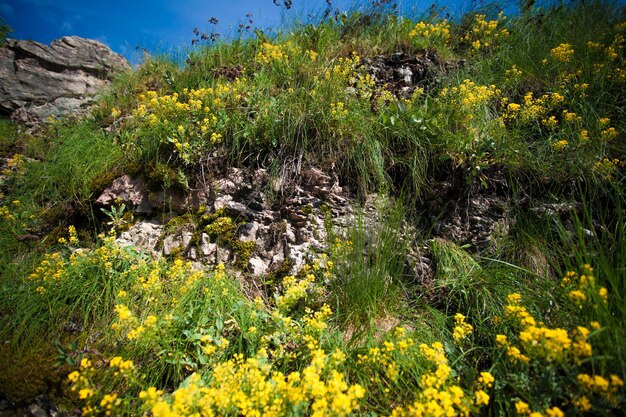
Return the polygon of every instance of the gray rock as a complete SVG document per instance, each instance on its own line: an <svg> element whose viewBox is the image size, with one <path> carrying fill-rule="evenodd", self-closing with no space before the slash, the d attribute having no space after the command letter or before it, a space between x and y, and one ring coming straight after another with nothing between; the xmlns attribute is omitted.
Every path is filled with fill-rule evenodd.
<svg viewBox="0 0 626 417"><path fill-rule="evenodd" d="M337 194L332 190L341 190L334 177L314 168L306 168L279 209L271 209L272 201L260 189L268 184L267 173L262 170L251 171L242 169L231 169L222 177L213 178L212 186L216 189L201 189L205 194L210 196L214 210L225 209L228 215L247 222L238 228L238 236L240 240L254 243L255 248L246 268L250 274L257 276L266 274L269 270L280 268L287 259L295 274L310 258L312 252L326 251L325 219L321 207L327 204L333 214L333 223L340 229L349 226L354 215L349 208L351 200ZM201 265L220 263L228 264L234 261L236 256L232 249L218 245L207 233L201 233L198 246L190 244L193 236L191 229L184 229L162 235L166 227L155 222L139 222L121 235L119 241L126 245L135 245L139 248L150 252L154 257L167 256L177 253ZM111 204L118 198L133 207L141 207L146 198L146 187L141 179L135 179L125 176L117 179L97 200L99 204ZM183 192L178 197L182 207L200 187L194 187L193 191ZM375 211L369 210L365 216L375 218ZM259 210L248 208L254 200ZM154 201L150 200L155 209Z"/></svg>
<svg viewBox="0 0 626 417"><path fill-rule="evenodd" d="M0 48L0 110L10 113L20 109L15 115L14 119L28 123L44 122L49 117L61 117L81 115L93 101L96 94L104 87L108 85L115 73L131 69L126 59L110 50L107 46L97 41L73 36L67 36L52 42L50 46L29 40L19 40L7 39L5 47Z"/></svg>
<svg viewBox="0 0 626 417"><path fill-rule="evenodd" d="M248 271L252 274L256 276L266 275L270 263L264 260L259 257L251 257L248 263Z"/></svg>
<svg viewBox="0 0 626 417"><path fill-rule="evenodd" d="M216 263L221 263L226 264L231 260L232 256L232 252L230 249L222 247L218 245L217 244L216 251Z"/></svg>
<svg viewBox="0 0 626 417"><path fill-rule="evenodd" d="M180 241L182 245L184 248L188 248L191 242L193 235L193 233L188 231L183 231L180 236Z"/></svg>
<svg viewBox="0 0 626 417"><path fill-rule="evenodd" d="M201 237L201 241L200 250L203 257L208 259L215 258L217 247L216 243L211 243L209 235L206 233L202 233Z"/></svg>
<svg viewBox="0 0 626 417"><path fill-rule="evenodd" d="M413 72L407 67L401 67L396 69L395 70L395 71L397 78L401 80L407 86L411 86L412 84L412 80Z"/></svg>
<svg viewBox="0 0 626 417"><path fill-rule="evenodd" d="M176 240L174 236L172 235L167 235L163 240L163 248L162 250L164 255L167 256L171 255L174 251L175 249L179 248L180 244L180 242Z"/></svg>
<svg viewBox="0 0 626 417"><path fill-rule="evenodd" d="M48 417L48 414L43 408L36 404L33 404L28 407L27 413L26 415L30 417Z"/></svg>
<svg viewBox="0 0 626 417"><path fill-rule="evenodd" d="M140 221L135 224L126 231L122 232L117 242L122 246L129 246L131 245L154 255L158 255L157 246L163 232L164 226L155 221Z"/></svg>
<svg viewBox="0 0 626 417"><path fill-rule="evenodd" d="M143 177L133 178L125 175L114 180L112 184L107 188L103 192L96 201L96 204L107 206L115 205L117 200L125 204L135 212L141 214L150 214L154 208L150 202L146 185Z"/></svg>
<svg viewBox="0 0 626 417"><path fill-rule="evenodd" d="M239 239L243 241L256 241L257 233L259 229L259 223L252 221L240 227L239 232Z"/></svg>

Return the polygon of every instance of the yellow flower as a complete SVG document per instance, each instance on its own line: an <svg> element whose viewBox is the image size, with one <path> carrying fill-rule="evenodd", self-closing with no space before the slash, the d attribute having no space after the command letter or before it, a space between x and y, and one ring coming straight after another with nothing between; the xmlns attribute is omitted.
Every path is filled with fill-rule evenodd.
<svg viewBox="0 0 626 417"><path fill-rule="evenodd" d="M508 110L512 112L515 112L520 110L521 109L521 105L516 103L509 103L508 106Z"/></svg>
<svg viewBox="0 0 626 417"><path fill-rule="evenodd" d="M581 396L573 401L574 405L580 409L583 412L589 411L592 407L592 406L589 400L586 396Z"/></svg>
<svg viewBox="0 0 626 417"><path fill-rule="evenodd" d="M488 394L484 391L483 390L479 390L475 392L475 401L476 405L488 405L489 403L490 398Z"/></svg>
<svg viewBox="0 0 626 417"><path fill-rule="evenodd" d="M471 325L465 322L465 316L459 313L457 313L454 318L455 322L455 326L453 330L453 337L455 341L460 341L466 337L472 332L473 328Z"/></svg>
<svg viewBox="0 0 626 417"><path fill-rule="evenodd" d="M552 57L557 61L565 63L570 61L574 54L574 50L570 44L563 43L558 46L554 48L550 51Z"/></svg>
<svg viewBox="0 0 626 417"><path fill-rule="evenodd" d="M481 375L478 380L479 383L484 385L489 388L491 388L492 387L495 380L495 379L491 373L487 372L481 372Z"/></svg>
<svg viewBox="0 0 626 417"><path fill-rule="evenodd" d="M507 296L507 302L511 304L519 304L521 300L521 295L518 293L512 293Z"/></svg>
<svg viewBox="0 0 626 417"><path fill-rule="evenodd" d="M598 295L603 299L605 303L608 302L608 291L605 287L601 287L598 291Z"/></svg>
<svg viewBox="0 0 626 417"><path fill-rule="evenodd" d="M80 376L80 374L78 371L74 371L68 375L68 380L73 383L77 382Z"/></svg>
<svg viewBox="0 0 626 417"><path fill-rule="evenodd" d="M84 389L79 390L79 398L82 399L86 399L94 395L94 391L93 390L88 388L84 388Z"/></svg>
<svg viewBox="0 0 626 417"><path fill-rule="evenodd" d="M515 405L516 413L522 415L530 414L531 411L529 405L525 402L520 400L515 403Z"/></svg>
<svg viewBox="0 0 626 417"><path fill-rule="evenodd" d="M120 321L125 321L130 320L133 316L132 312L126 306L122 304L119 304L115 306L115 310L117 313Z"/></svg>
<svg viewBox="0 0 626 417"><path fill-rule="evenodd" d="M568 297L573 301L578 304L581 304L585 302L587 298L585 294L582 291L578 290L573 290L569 292Z"/></svg>
<svg viewBox="0 0 626 417"><path fill-rule="evenodd" d="M564 417L564 412L557 407L553 407L546 410L546 414L550 417Z"/></svg>
<svg viewBox="0 0 626 417"><path fill-rule="evenodd" d="M555 150L560 151L567 147L569 143L567 140L562 140L555 142L552 146Z"/></svg>

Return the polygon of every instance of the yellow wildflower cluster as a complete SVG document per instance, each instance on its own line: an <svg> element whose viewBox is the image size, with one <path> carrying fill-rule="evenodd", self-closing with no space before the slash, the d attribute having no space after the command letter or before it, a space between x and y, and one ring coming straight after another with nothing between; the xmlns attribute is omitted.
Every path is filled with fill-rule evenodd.
<svg viewBox="0 0 626 417"><path fill-rule="evenodd" d="M467 337L473 330L473 328L470 324L465 322L466 317L458 312L454 317L455 325L453 331L453 339L458 342Z"/></svg>
<svg viewBox="0 0 626 417"><path fill-rule="evenodd" d="M387 335L379 346L370 347L366 353L358 354L357 365L367 377L364 385L367 390L380 395L387 395L392 391L404 396L408 390L413 393L407 404L394 406L392 416L462 416L478 410L478 408L489 403L489 395L486 390L492 389L495 379L489 372L481 372L475 383L474 392L470 393L460 387L444 351L443 344L436 342L430 345L416 343L413 338L409 337L405 328L397 327ZM416 375L408 381L401 376ZM416 384L409 388L406 384Z"/></svg>
<svg viewBox="0 0 626 417"><path fill-rule="evenodd" d="M45 254L43 259L35 269L35 271L29 275L29 279L40 282L55 281L62 278L65 272L67 266L66 262L59 253L54 253L50 254Z"/></svg>
<svg viewBox="0 0 626 417"><path fill-rule="evenodd" d="M582 374L577 375L577 381L587 395L596 394L601 396L614 403L616 395L624 386L624 381L618 376L614 374L609 375L608 379L598 375Z"/></svg>
<svg viewBox="0 0 626 417"><path fill-rule="evenodd" d="M232 413L239 415L283 416L299 411L315 416L345 416L359 409L359 400L365 396L365 390L358 384L349 384L342 373L335 369L335 361L322 350L316 350L308 366L300 372L295 371L288 374L272 370L265 351L261 349L255 357L244 359L243 355L236 354L232 359L218 365L213 369L210 378L203 379L199 374L193 374L189 379L186 387L180 387L172 393L170 401L154 387L144 391L140 395L155 417L163 417L193 415L224 415Z"/></svg>
<svg viewBox="0 0 626 417"><path fill-rule="evenodd" d="M441 90L439 97L458 107L468 120L472 120L479 111L480 108L486 105L501 94L501 90L494 85L487 86L485 85L478 85L469 79L465 79L458 87L445 88Z"/></svg>
<svg viewBox="0 0 626 417"><path fill-rule="evenodd" d="M12 213L10 208L6 206L0 206L0 219L7 222L14 222L16 219L14 214Z"/></svg>
<svg viewBox="0 0 626 417"><path fill-rule="evenodd" d="M420 45L424 44L429 46L440 43L445 44L451 36L450 25L447 20L443 20L434 24L432 23L418 22L409 34L410 38L416 40Z"/></svg>
<svg viewBox="0 0 626 417"><path fill-rule="evenodd" d="M331 115L336 118L340 119L344 118L348 116L348 110L345 108L345 104L342 102L332 102L334 103L330 103L331 111Z"/></svg>
<svg viewBox="0 0 626 417"><path fill-rule="evenodd" d="M15 154L5 162L5 167L2 171L2 175L8 175L14 173L20 174L24 172L24 164L25 160L23 154Z"/></svg>
<svg viewBox="0 0 626 417"><path fill-rule="evenodd" d="M597 286L595 278L593 274L593 269L589 264L584 265L582 273L580 274L570 270L563 278L560 285L567 290L569 299L573 301L576 305L582 306L588 302L593 303L598 299L603 303L608 303L608 290L604 287Z"/></svg>
<svg viewBox="0 0 626 417"><path fill-rule="evenodd" d="M616 158L611 159L609 158L603 158L595 163L593 167L595 171L605 179L608 180L612 179L617 172L620 167L626 166L626 162L620 160Z"/></svg>
<svg viewBox="0 0 626 417"><path fill-rule="evenodd" d="M526 308L520 305L520 299L519 294L511 294L508 299L509 303L505 309L505 318L509 319L520 330L515 336L519 344L511 343L506 335L496 335L496 344L502 348L506 349L507 356L514 361L529 362L530 359L562 363L566 362L572 359L577 362L592 355L592 348L587 339L589 332L587 328L579 326L570 333L566 329L558 328L550 328L536 321Z"/></svg>
<svg viewBox="0 0 626 417"><path fill-rule="evenodd" d="M542 95L536 99L531 91L524 95L522 103L509 102L508 98L504 98L500 101L506 109L501 118L506 122L515 122L523 124L527 124L539 120L543 119L543 124L549 126L554 127L558 124L557 119L553 116L549 116L549 113L563 103L565 99L562 95L556 92Z"/></svg>
<svg viewBox="0 0 626 417"><path fill-rule="evenodd" d="M363 74L357 74L355 79L354 77L350 80L351 84L354 84L361 98L369 99L372 95L376 84L375 78L369 74L361 75Z"/></svg>
<svg viewBox="0 0 626 417"><path fill-rule="evenodd" d="M77 244L79 241L77 236L77 232L75 226L71 225L68 228L68 238L62 237L57 240L61 244Z"/></svg>
<svg viewBox="0 0 626 417"><path fill-rule="evenodd" d="M360 56L355 53L353 53L351 57L342 57L331 63L329 67L324 70L324 78L327 80L331 80L339 81L343 80L348 81L351 79L356 79L357 75L355 71L361 60Z"/></svg>
<svg viewBox="0 0 626 417"><path fill-rule="evenodd" d="M190 162L196 153L202 152L208 144L215 146L221 142L223 137L220 120L224 117L227 110L238 106L244 98L247 80L238 78L233 81L218 81L214 87L210 87L195 89L185 89L180 93L160 95L155 91L149 91L138 95L138 107L131 113L136 121L153 135L156 133L162 143L169 143L173 145L173 150L185 162Z"/></svg>
<svg viewBox="0 0 626 417"><path fill-rule="evenodd" d="M478 51L492 48L499 43L502 39L507 37L510 34L506 28L502 28L502 24L506 20L506 16L501 12L496 20L486 20L486 16L482 14L475 15L469 30L461 39L471 45L472 51Z"/></svg>
<svg viewBox="0 0 626 417"><path fill-rule="evenodd" d="M538 417L564 417L565 415L563 411L558 407L553 407L546 409L543 413L532 410L528 403L520 400L515 402L515 409L517 414L521 416Z"/></svg>
<svg viewBox="0 0 626 417"><path fill-rule="evenodd" d="M522 71L518 69L516 65L514 65L509 69L505 70L505 76L507 80L515 80L519 79L522 75Z"/></svg>
<svg viewBox="0 0 626 417"><path fill-rule="evenodd" d="M561 151L568 147L569 143L569 141L564 139L560 140L559 140L552 144L552 148L557 151Z"/></svg>
<svg viewBox="0 0 626 417"><path fill-rule="evenodd" d="M260 49L255 58L255 62L262 64L278 63L282 62L287 63L289 62L289 56L294 54L295 50L293 44L290 42L274 45L266 42L261 45ZM315 61L317 54L314 55L309 52L309 56Z"/></svg>
<svg viewBox="0 0 626 417"><path fill-rule="evenodd" d="M85 357L81 360L80 367L80 371L74 371L69 374L67 378L71 385L70 390L77 393L79 399L84 401L85 405L82 409L82 415L88 416L97 415L115 416L119 414L119 408L122 404L123 400L119 397L117 393L108 393L101 396L96 384L92 381L99 370L94 368L90 359ZM113 371L112 376L120 376L127 379L132 379L134 376L135 366L131 360L124 360L119 356L111 359L106 367Z"/></svg>
<svg viewBox="0 0 626 417"><path fill-rule="evenodd" d="M496 336L496 345L506 350L507 355L512 361L530 364L526 369L530 378L532 369L537 368L542 375L545 370L558 373L565 371L559 383L563 385L562 389L573 394L559 401L559 406L566 407L571 404L581 412L586 412L596 406L608 409L619 408L622 400L623 380L616 375L611 375L607 378L600 375L581 373L574 375L569 372L573 369L581 369L592 357L594 352L590 342L591 330L584 326L576 326L569 330L557 328L549 328L542 323L538 323L520 303L521 299L520 294L511 294L508 298L509 303L505 309L505 318L519 331L509 336L502 334ZM569 271L563 279L563 283L566 292L573 285L577 285L583 294L590 289L596 290L592 266L585 265L581 274ZM544 416L557 417L566 415L559 407L553 407L540 411L533 411L527 402L518 400L514 405L517 415L535 417ZM594 321L589 324L592 329L598 329L602 326ZM512 335L513 343L508 339Z"/></svg>
<svg viewBox="0 0 626 417"><path fill-rule="evenodd" d="M566 63L570 61L574 55L574 50L570 44L563 43L550 50L551 57L555 60L562 63Z"/></svg>
<svg viewBox="0 0 626 417"><path fill-rule="evenodd" d="M444 352L443 344L436 342L431 345L421 344L419 348L420 355L431 363L431 369L421 376L415 400L411 404L394 408L392 417L407 416L464 416L477 411L481 407L489 404L490 396L485 390L492 388L494 381L493 375L483 371L477 381L476 388L472 395L464 391L456 382L452 375L452 370L448 364L448 360Z"/></svg>
<svg viewBox="0 0 626 417"><path fill-rule="evenodd" d="M562 111L562 116L564 121L568 123L580 123L582 120L582 118L574 112L569 111L566 109Z"/></svg>
<svg viewBox="0 0 626 417"><path fill-rule="evenodd" d="M600 132L600 134L601 140L606 141L610 141L614 139L618 136L618 134L617 130L613 127L608 127Z"/></svg>
<svg viewBox="0 0 626 417"><path fill-rule="evenodd" d="M315 281L315 276L312 274L307 274L304 278L298 279L294 276L287 276L282 280L283 290L283 294L278 297L277 304L280 310L287 311L293 307L299 300L305 297L307 292L313 285Z"/></svg>

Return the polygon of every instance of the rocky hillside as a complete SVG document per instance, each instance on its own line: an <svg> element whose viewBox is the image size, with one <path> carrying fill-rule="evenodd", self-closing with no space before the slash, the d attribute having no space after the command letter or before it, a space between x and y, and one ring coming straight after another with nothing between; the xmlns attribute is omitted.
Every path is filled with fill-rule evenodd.
<svg viewBox="0 0 626 417"><path fill-rule="evenodd" d="M324 13L320 19L271 36L264 32L219 43L206 36L181 67L164 57L151 57L136 69L99 42L68 36L48 45L10 39L0 50L0 106L7 117L0 123L0 318L0 415L450 415L616 415L625 407L624 292L626 258L624 188L626 157L624 106L626 25L624 11L606 2L559 4L547 9L532 8L508 17L492 6L450 21L434 12L423 21L404 18L387 2L376 2L353 13Z"/></svg>

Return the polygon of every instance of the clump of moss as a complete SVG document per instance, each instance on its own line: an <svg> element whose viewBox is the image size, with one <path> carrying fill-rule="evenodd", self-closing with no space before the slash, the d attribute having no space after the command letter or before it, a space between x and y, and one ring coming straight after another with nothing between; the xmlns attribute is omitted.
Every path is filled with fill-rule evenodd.
<svg viewBox="0 0 626 417"><path fill-rule="evenodd" d="M196 225L197 221L196 217L191 213L187 213L180 216L174 217L169 220L165 227L166 233L173 233L182 230L183 228L190 227L196 230Z"/></svg>
<svg viewBox="0 0 626 417"><path fill-rule="evenodd" d="M34 346L27 349L18 349L9 344L0 344L0 397L4 397L17 404L30 401L42 393L53 393L63 381L67 370L54 365L54 349L50 346Z"/></svg>
<svg viewBox="0 0 626 417"><path fill-rule="evenodd" d="M168 189L178 183L178 174L173 168L166 164L159 162L157 162L155 167L148 173L148 179L152 184L161 186L166 189Z"/></svg>
<svg viewBox="0 0 626 417"><path fill-rule="evenodd" d="M245 268L249 261L256 246L255 242L243 241L238 238L238 228L246 223L244 222L236 222L232 217L227 215L222 208L213 213L202 216L202 219L208 223L203 229L213 238L216 238L218 243L227 247L235 253L236 257L234 265L239 268Z"/></svg>

